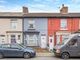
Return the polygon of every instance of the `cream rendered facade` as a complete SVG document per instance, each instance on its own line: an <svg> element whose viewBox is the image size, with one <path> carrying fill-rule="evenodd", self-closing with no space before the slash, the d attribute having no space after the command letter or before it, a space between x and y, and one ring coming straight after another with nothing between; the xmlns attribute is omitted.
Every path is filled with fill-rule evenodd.
<svg viewBox="0 0 80 60"><path fill-rule="evenodd" d="M11 43L15 43L13 42L18 43L22 43L22 19L20 18L0 18L0 44ZM11 19L16 20L16 28L14 29L11 28L11 20L13 20ZM15 25L14 24L14 26L15 26Z"/></svg>

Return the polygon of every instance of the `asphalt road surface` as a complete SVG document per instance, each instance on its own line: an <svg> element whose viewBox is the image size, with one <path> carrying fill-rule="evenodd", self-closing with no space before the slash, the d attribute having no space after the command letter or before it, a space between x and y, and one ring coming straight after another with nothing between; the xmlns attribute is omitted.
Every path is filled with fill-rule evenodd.
<svg viewBox="0 0 80 60"><path fill-rule="evenodd" d="M67 59L63 59L56 57L37 57L28 59L20 58L6 58L0 59L1 60L80 60L80 58L73 58Z"/></svg>

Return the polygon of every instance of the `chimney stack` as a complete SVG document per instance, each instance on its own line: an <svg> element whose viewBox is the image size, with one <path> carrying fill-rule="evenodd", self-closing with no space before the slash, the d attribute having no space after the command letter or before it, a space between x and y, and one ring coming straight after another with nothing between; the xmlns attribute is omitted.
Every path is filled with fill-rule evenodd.
<svg viewBox="0 0 80 60"><path fill-rule="evenodd" d="M27 14L28 12L28 8L24 6L23 7L23 14Z"/></svg>
<svg viewBox="0 0 80 60"><path fill-rule="evenodd" d="M68 12L68 7L66 5L65 7L63 3L62 5L62 9L61 7L60 12L62 14L67 14Z"/></svg>

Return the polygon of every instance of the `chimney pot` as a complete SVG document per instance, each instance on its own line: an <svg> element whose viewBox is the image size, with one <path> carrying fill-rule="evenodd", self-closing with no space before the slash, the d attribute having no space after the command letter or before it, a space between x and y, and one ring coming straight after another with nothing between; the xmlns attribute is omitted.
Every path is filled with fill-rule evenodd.
<svg viewBox="0 0 80 60"><path fill-rule="evenodd" d="M28 12L28 8L24 6L23 7L23 14L27 14Z"/></svg>
<svg viewBox="0 0 80 60"><path fill-rule="evenodd" d="M62 14L67 14L68 12L68 7L66 5L65 7L63 3L62 5L62 9L61 7L60 12Z"/></svg>
<svg viewBox="0 0 80 60"><path fill-rule="evenodd" d="M62 4L62 7L64 7L64 4Z"/></svg>

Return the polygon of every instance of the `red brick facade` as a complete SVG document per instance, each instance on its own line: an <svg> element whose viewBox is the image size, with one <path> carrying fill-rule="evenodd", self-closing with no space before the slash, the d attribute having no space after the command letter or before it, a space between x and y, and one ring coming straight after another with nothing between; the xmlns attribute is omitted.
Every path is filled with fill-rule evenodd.
<svg viewBox="0 0 80 60"><path fill-rule="evenodd" d="M54 39L54 43L55 45L57 41L56 40L56 32L60 31L65 32L63 31L70 32L71 33L79 30L79 21L80 19L78 18L65 18L67 21L67 30L60 30L60 26L61 22L60 24L61 19L64 19L62 18L48 18L48 35L51 36L49 35L54 35L55 36ZM60 43L62 43L62 34L60 37Z"/></svg>

